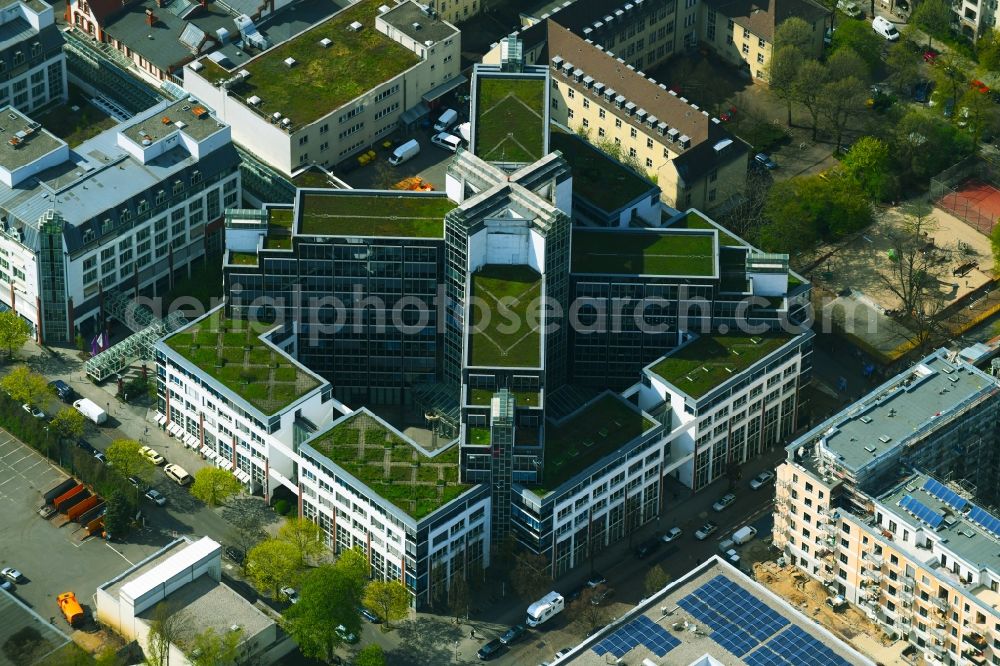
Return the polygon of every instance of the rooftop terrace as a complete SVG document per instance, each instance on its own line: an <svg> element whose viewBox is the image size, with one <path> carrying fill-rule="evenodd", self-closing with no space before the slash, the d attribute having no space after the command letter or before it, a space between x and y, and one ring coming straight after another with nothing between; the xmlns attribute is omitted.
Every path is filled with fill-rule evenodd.
<svg viewBox="0 0 1000 666"><path fill-rule="evenodd" d="M696 211L691 210L672 217L668 216L664 210L663 218L664 222L671 220L669 228L674 229L713 229L718 231L719 242L720 246L725 246L746 247L747 243L728 233L719 225L717 225Z"/></svg>
<svg viewBox="0 0 1000 666"><path fill-rule="evenodd" d="M644 416L633 406L620 397L611 393L607 393L588 403L557 426L551 424L546 428L545 457L542 489L533 489L536 494L544 495L587 467L632 441L657 424Z"/></svg>
<svg viewBox="0 0 1000 666"><path fill-rule="evenodd" d="M40 125L10 106L0 109L0 165L11 171L22 167L59 148L63 143Z"/></svg>
<svg viewBox="0 0 1000 666"><path fill-rule="evenodd" d="M794 338L788 334L769 334L760 336L738 335L703 335L650 366L652 372L693 398L698 398L777 350Z"/></svg>
<svg viewBox="0 0 1000 666"><path fill-rule="evenodd" d="M418 520L459 496L473 486L459 483L459 449L457 445L431 458L425 456L365 411L359 411L345 418L328 430L311 440L307 444L365 484L380 496Z"/></svg>
<svg viewBox="0 0 1000 666"><path fill-rule="evenodd" d="M203 371L265 414L273 414L320 385L320 381L313 375L262 340L259 336L275 325L226 319L221 308L165 339L165 344Z"/></svg>
<svg viewBox="0 0 1000 666"><path fill-rule="evenodd" d="M298 126L311 123L375 87L414 66L420 60L415 54L376 29L375 22L382 0L361 0L314 27L237 67L250 72L250 77L234 88L236 94L230 100L259 96L262 101L258 107L265 114L280 112ZM209 81L229 78L234 74L205 57L199 60L205 67L198 73ZM354 22L360 22L363 28L354 32L347 28ZM318 43L325 37L333 41L326 49ZM290 68L284 61L291 57L297 63Z"/></svg>
<svg viewBox="0 0 1000 666"><path fill-rule="evenodd" d="M298 196L299 234L308 235L374 236L430 238L442 238L444 233L444 216L457 206L442 193L397 193L363 194L346 191L318 191L300 190Z"/></svg>
<svg viewBox="0 0 1000 666"><path fill-rule="evenodd" d="M512 266L488 265L473 274L471 292L476 305L470 308L469 313L479 312L478 318L469 321L469 363L473 366L504 367L539 367L541 352L540 319L542 315L539 308L542 291L542 276L528 266Z"/></svg>
<svg viewBox="0 0 1000 666"><path fill-rule="evenodd" d="M475 144L474 153L483 160L499 162L534 162L543 156L545 133L545 105L546 79L539 77L530 78L507 75L479 75L477 79L476 101Z"/></svg>
<svg viewBox="0 0 1000 666"><path fill-rule="evenodd" d="M631 203L644 194L654 195L657 186L577 136L553 129L550 135L550 150L557 150L561 152L571 168L575 195L588 201L593 205L607 212L613 212Z"/></svg>
<svg viewBox="0 0 1000 666"><path fill-rule="evenodd" d="M712 276L716 273L715 261L716 247L712 234L664 230L583 229L574 227L572 242L572 273L596 273L633 275Z"/></svg>

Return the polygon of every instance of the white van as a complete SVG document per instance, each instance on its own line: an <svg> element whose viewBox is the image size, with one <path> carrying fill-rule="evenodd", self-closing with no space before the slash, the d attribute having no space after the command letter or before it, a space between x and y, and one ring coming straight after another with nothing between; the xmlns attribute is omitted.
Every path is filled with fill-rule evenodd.
<svg viewBox="0 0 1000 666"><path fill-rule="evenodd" d="M446 132L440 132L431 138L432 143L451 152L456 152L462 143L461 139Z"/></svg>
<svg viewBox="0 0 1000 666"><path fill-rule="evenodd" d="M454 124L458 118L458 113L452 109L446 109L434 124L433 129L437 132L443 132L450 128L452 124Z"/></svg>
<svg viewBox="0 0 1000 666"><path fill-rule="evenodd" d="M395 148L388 160L391 166L398 166L420 153L420 144L416 139L412 139Z"/></svg>
<svg viewBox="0 0 1000 666"><path fill-rule="evenodd" d="M175 464L168 464L163 468L166 476L181 486L187 485L193 482L193 477L186 472L183 468Z"/></svg>
<svg viewBox="0 0 1000 666"><path fill-rule="evenodd" d="M527 610L526 617L526 625L533 627L537 627L553 617L563 610L565 606L565 601L562 595L557 592L552 591L539 600L530 605Z"/></svg>
<svg viewBox="0 0 1000 666"><path fill-rule="evenodd" d="M900 34L893 23L881 16L877 16L873 20L872 24L874 32L889 41L896 41L900 38Z"/></svg>
<svg viewBox="0 0 1000 666"><path fill-rule="evenodd" d="M742 545L752 540L757 534L756 528L749 526L744 526L732 534L732 539L735 544Z"/></svg>

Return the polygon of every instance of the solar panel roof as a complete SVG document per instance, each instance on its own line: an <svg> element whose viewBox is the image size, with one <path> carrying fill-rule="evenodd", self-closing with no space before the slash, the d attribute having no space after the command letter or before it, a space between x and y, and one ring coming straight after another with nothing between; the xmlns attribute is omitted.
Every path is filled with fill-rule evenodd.
<svg viewBox="0 0 1000 666"><path fill-rule="evenodd" d="M913 515L919 520L928 524L931 528L935 529L940 526L943 520L943 516L933 509L909 495L906 495L900 499L898 505Z"/></svg>
<svg viewBox="0 0 1000 666"><path fill-rule="evenodd" d="M638 645L643 645L658 657L663 657L681 642L645 615L641 615L636 618L596 644L592 649L600 656L610 653L617 658L621 658Z"/></svg>
<svg viewBox="0 0 1000 666"><path fill-rule="evenodd" d="M923 485L923 489L935 497L946 503L953 508L959 511L963 511L969 504L967 500L945 486L935 479L929 477Z"/></svg>
<svg viewBox="0 0 1000 666"><path fill-rule="evenodd" d="M978 506L972 504L972 508L968 514L968 518L982 527L995 536L1000 536L1000 521L985 510Z"/></svg>

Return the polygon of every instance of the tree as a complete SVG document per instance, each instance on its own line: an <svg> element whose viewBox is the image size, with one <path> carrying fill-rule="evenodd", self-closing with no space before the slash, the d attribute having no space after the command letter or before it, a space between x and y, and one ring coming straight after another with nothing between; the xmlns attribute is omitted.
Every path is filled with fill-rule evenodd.
<svg viewBox="0 0 1000 666"><path fill-rule="evenodd" d="M903 314L902 322L909 333L908 338L917 350L922 352L929 346L937 335L935 321L936 315L943 309L947 293L942 291L942 285L952 286L944 281L943 263L938 260L936 253L926 251L927 237L935 231L936 225L931 215L931 208L925 201L910 205L903 220L892 225L886 235L890 244L887 260L872 262L876 269L876 275L880 284L899 300Z"/></svg>
<svg viewBox="0 0 1000 666"><path fill-rule="evenodd" d="M826 127L833 133L835 140L835 151L839 152L843 141L843 134L851 118L864 108L868 93L867 87L852 75L844 79L827 82L821 89L819 97L820 107L820 113Z"/></svg>
<svg viewBox="0 0 1000 666"><path fill-rule="evenodd" d="M909 45L900 41L894 43L889 47L886 59L886 67L888 71L888 82L901 92L907 90L920 80L920 64L919 55L911 49Z"/></svg>
<svg viewBox="0 0 1000 666"><path fill-rule="evenodd" d="M229 502L223 511L223 517L234 527L231 531L234 545L241 550L244 555L242 563L243 574L246 574L247 559L245 555L254 546L265 538L266 534L264 527L266 518L270 512L259 498L251 497L244 497Z"/></svg>
<svg viewBox="0 0 1000 666"><path fill-rule="evenodd" d="M866 84L870 81L872 71L864 59L854 50L848 47L841 47L830 56L826 62L828 81L838 81L852 77Z"/></svg>
<svg viewBox="0 0 1000 666"><path fill-rule="evenodd" d="M969 86L959 101L960 108L956 115L961 114L957 123L960 127L964 125L971 132L974 150L978 148L980 139L987 124L996 111L995 105L988 93L982 92L978 87Z"/></svg>
<svg viewBox="0 0 1000 666"><path fill-rule="evenodd" d="M877 138L865 136L857 140L847 153L842 161L842 166L846 175L855 180L873 201L879 201L887 194L894 196L895 192L888 192L891 177L890 150L888 144Z"/></svg>
<svg viewBox="0 0 1000 666"><path fill-rule="evenodd" d="M1000 70L1000 32L993 30L981 36L976 42L975 47L977 59L980 66L986 70L991 71Z"/></svg>
<svg viewBox="0 0 1000 666"><path fill-rule="evenodd" d="M404 584L398 580L382 581L377 580L369 583L365 590L363 598L364 604L384 621L386 629L391 628L391 621L396 620L401 620L408 616L410 601L410 595Z"/></svg>
<svg viewBox="0 0 1000 666"><path fill-rule="evenodd" d="M599 595L603 595L607 590L606 585L598 585L597 587L584 589L578 598L570 604L567 613L570 620L580 624L588 633L607 624L610 618L607 607L599 603L594 603Z"/></svg>
<svg viewBox="0 0 1000 666"><path fill-rule="evenodd" d="M768 65L768 82L771 92L786 103L788 125L792 125L792 103L796 98L796 92L795 83L799 68L803 61L801 52L793 46L784 46L773 51L773 54Z"/></svg>
<svg viewBox="0 0 1000 666"><path fill-rule="evenodd" d="M969 86L970 78L969 72L973 71L971 65L961 57L947 53L939 55L932 70L932 74L937 87L935 97L943 106L949 101L956 105ZM953 113L951 120L953 124L957 117L957 113Z"/></svg>
<svg viewBox="0 0 1000 666"><path fill-rule="evenodd" d="M297 564L298 554L293 545L287 542L275 539L267 539L253 547L246 555L246 567L247 575L259 590L270 592L274 598L280 597L280 589L292 582L298 569Z"/></svg>
<svg viewBox="0 0 1000 666"><path fill-rule="evenodd" d="M386 659L382 648L377 644L369 644L360 650L355 657L354 662L354 666L386 666Z"/></svg>
<svg viewBox="0 0 1000 666"><path fill-rule="evenodd" d="M991 247L995 265L1000 266L1000 224L995 224L990 235L991 243Z"/></svg>
<svg viewBox="0 0 1000 666"><path fill-rule="evenodd" d="M0 313L0 347L7 350L8 359L13 358L14 352L22 347L28 340L31 334L30 325L15 312L11 309Z"/></svg>
<svg viewBox="0 0 1000 666"><path fill-rule="evenodd" d="M662 567L658 564L650 568L644 579L644 585L646 596L649 597L664 587L670 582L671 578Z"/></svg>
<svg viewBox="0 0 1000 666"><path fill-rule="evenodd" d="M223 503L242 489L242 484L231 472L217 467L205 467L198 470L194 476L195 480L191 487L191 494L211 507L217 506Z"/></svg>
<svg viewBox="0 0 1000 666"><path fill-rule="evenodd" d="M192 649L187 657L193 666L227 666L235 661L239 655L239 646L242 636L242 631L228 631L221 635L217 634L214 628L210 627L195 635L192 640Z"/></svg>
<svg viewBox="0 0 1000 666"><path fill-rule="evenodd" d="M810 248L820 240L839 238L864 228L874 220L871 203L853 180L834 173L828 177L812 176L795 177L775 184L765 205L764 213L769 222L761 229L760 240L761 247L767 251L793 253Z"/></svg>
<svg viewBox="0 0 1000 666"><path fill-rule="evenodd" d="M46 379L41 375L32 371L25 365L19 365L12 368L10 372L0 379L0 387L8 393L13 400L35 406L41 405L53 392Z"/></svg>
<svg viewBox="0 0 1000 666"><path fill-rule="evenodd" d="M335 649L344 641L335 629L341 625L356 635L360 632L361 621L358 609L362 598L355 586L349 566L331 565L327 564L308 571L301 579L299 589L299 601L285 612L284 623L286 629L296 641L305 656L331 663L335 657Z"/></svg>
<svg viewBox="0 0 1000 666"><path fill-rule="evenodd" d="M349 550L341 552L334 566L344 573L344 582L350 586L351 592L357 599L361 599L369 580L371 568L366 556L358 546Z"/></svg>
<svg viewBox="0 0 1000 666"><path fill-rule="evenodd" d="M85 432L87 423L86 418L76 409L70 407L66 407L59 410L53 417L49 424L50 429L59 437L68 440L74 440L80 438Z"/></svg>
<svg viewBox="0 0 1000 666"><path fill-rule="evenodd" d="M168 666L170 645L174 643L183 629L183 624L173 605L167 602L160 602L153 609L149 625L149 632L147 636L146 657L150 666Z"/></svg>
<svg viewBox="0 0 1000 666"><path fill-rule="evenodd" d="M904 115L897 123L892 153L897 166L895 170L903 182L903 186L912 185L925 187L930 178L972 152L972 141L968 133L962 131L940 117L914 110Z"/></svg>
<svg viewBox="0 0 1000 666"><path fill-rule="evenodd" d="M298 566L302 567L309 561L319 556L325 551L324 536L322 531L317 524L306 518L290 518L279 529L278 538L292 544L298 553Z"/></svg>
<svg viewBox="0 0 1000 666"><path fill-rule="evenodd" d="M548 561L544 556L535 554L528 551L523 551L516 554L513 566L511 570L511 584L516 594L523 599L528 599L536 597L539 590L547 587L551 582Z"/></svg>
<svg viewBox="0 0 1000 666"><path fill-rule="evenodd" d="M812 139L816 141L821 110L820 98L822 86L827 79L827 70L822 64L816 61L810 60L800 64L792 88L795 100L807 109L811 118Z"/></svg>
<svg viewBox="0 0 1000 666"><path fill-rule="evenodd" d="M873 31L868 21L842 21L836 32L833 33L832 42L833 52L830 59L840 51L846 50L853 52L867 67L866 79L871 77L880 65L880 54L886 42Z"/></svg>
<svg viewBox="0 0 1000 666"><path fill-rule="evenodd" d="M764 206L773 183L770 173L765 170L752 168L747 171L746 184L742 196L721 216L720 220L724 227L744 239L756 245L761 227L767 222L763 214Z"/></svg>
<svg viewBox="0 0 1000 666"><path fill-rule="evenodd" d="M120 538L129 532L134 512L134 506L122 488L115 488L105 496L105 509L104 522L106 533L112 537Z"/></svg>
<svg viewBox="0 0 1000 666"><path fill-rule="evenodd" d="M104 452L110 466L116 470L123 478L134 477L142 480L147 484L152 481L155 466L146 459L140 452L142 444L136 440L126 439L117 439L110 444Z"/></svg>
<svg viewBox="0 0 1000 666"><path fill-rule="evenodd" d="M917 5L910 18L910 24L914 25L926 33L928 37L928 46L932 46L932 37L944 38L949 37L952 14L951 5L945 0L922 0Z"/></svg>
<svg viewBox="0 0 1000 666"><path fill-rule="evenodd" d="M773 45L775 49L790 47L794 48L804 57L813 57L814 41L813 27L801 18L795 17L790 17L779 24L775 30Z"/></svg>
<svg viewBox="0 0 1000 666"><path fill-rule="evenodd" d="M463 616L467 617L469 613L469 607L471 598L469 585L464 575L459 572L455 572L452 576L448 590L448 602L449 608L457 623Z"/></svg>

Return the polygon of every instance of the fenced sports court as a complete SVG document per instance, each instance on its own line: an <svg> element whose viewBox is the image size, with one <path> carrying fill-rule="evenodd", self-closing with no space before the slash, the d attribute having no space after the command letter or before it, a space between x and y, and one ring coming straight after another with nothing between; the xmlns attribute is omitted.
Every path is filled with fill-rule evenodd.
<svg viewBox="0 0 1000 666"><path fill-rule="evenodd" d="M957 217L985 235L989 235L1000 216L1000 165L990 159L974 156L970 156L940 173L931 181L930 188L931 198L935 205Z"/></svg>

